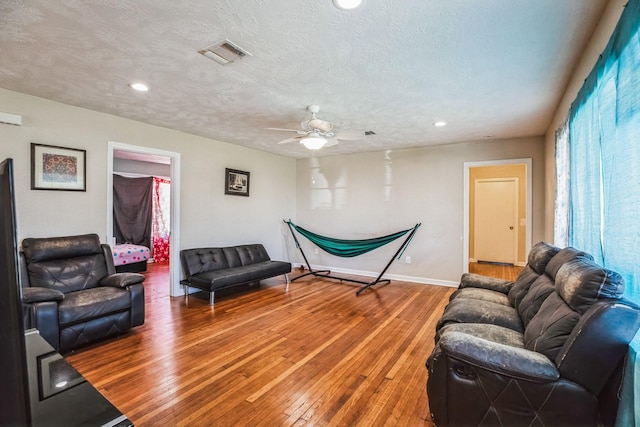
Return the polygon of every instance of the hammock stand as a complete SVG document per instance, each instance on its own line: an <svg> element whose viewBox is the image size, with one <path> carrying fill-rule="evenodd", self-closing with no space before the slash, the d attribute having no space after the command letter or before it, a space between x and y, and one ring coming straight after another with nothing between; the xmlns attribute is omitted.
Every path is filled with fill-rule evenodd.
<svg viewBox="0 0 640 427"><path fill-rule="evenodd" d="M310 275L358 283L364 285L356 292L356 296L366 289L380 283L389 283L390 280L382 278L392 263L395 257L399 259L422 223L418 223L412 228L378 238L359 240L349 240L337 239L321 236L297 226L290 221L283 220L289 227L296 246L300 251L309 271L290 280L292 282L303 277ZM336 256L347 257L352 257L363 254L389 243L406 234L410 233L379 275L374 281L368 282L354 279L332 276L330 270L313 270L309 263L305 254L294 232L294 229L325 251Z"/></svg>

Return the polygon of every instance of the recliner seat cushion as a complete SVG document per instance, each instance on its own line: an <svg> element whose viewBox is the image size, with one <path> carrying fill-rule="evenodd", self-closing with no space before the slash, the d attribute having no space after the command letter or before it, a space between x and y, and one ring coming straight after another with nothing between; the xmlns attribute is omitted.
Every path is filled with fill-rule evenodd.
<svg viewBox="0 0 640 427"><path fill-rule="evenodd" d="M477 288L462 288L453 293L450 298L450 301L461 299L481 300L503 305L510 306L510 303L507 295L493 290ZM468 303L473 303L472 301Z"/></svg>
<svg viewBox="0 0 640 427"><path fill-rule="evenodd" d="M85 321L105 316L111 313L129 310L131 307L131 297L129 291L111 287L100 287L77 292L72 292L65 294L65 298L58 305L59 322L62 327L71 324Z"/></svg>
<svg viewBox="0 0 640 427"><path fill-rule="evenodd" d="M461 323L452 323L446 325L437 332L436 341L437 343L441 337L450 332L456 332L469 335L496 343L518 348L524 348L524 338L522 334L511 329L495 325L489 324Z"/></svg>
<svg viewBox="0 0 640 427"><path fill-rule="evenodd" d="M478 300L471 301L464 299L455 299L446 308L442 316L438 321L436 327L436 331L450 323L473 323L492 324L508 328L518 332L523 332L524 328L517 312L514 308L486 301Z"/></svg>

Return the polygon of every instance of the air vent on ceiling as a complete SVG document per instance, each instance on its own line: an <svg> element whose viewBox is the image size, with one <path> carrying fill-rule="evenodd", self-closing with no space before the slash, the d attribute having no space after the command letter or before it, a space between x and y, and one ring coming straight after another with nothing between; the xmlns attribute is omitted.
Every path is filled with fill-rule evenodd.
<svg viewBox="0 0 640 427"><path fill-rule="evenodd" d="M375 135L376 134L375 132L370 130L371 131L366 131L364 132L365 136Z"/></svg>
<svg viewBox="0 0 640 427"><path fill-rule="evenodd" d="M199 53L223 65L225 65L236 61L246 56L251 56L251 54L227 39L225 39L206 48L199 51Z"/></svg>

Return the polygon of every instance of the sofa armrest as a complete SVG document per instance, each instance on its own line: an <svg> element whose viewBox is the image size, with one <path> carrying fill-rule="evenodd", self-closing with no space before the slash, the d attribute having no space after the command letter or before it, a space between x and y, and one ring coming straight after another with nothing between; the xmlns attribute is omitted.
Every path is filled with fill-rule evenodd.
<svg viewBox="0 0 640 427"><path fill-rule="evenodd" d="M27 329L34 328L38 330L40 335L53 347L58 351L60 350L59 341L59 330L58 301L38 301L40 302L25 303L23 304L25 328ZM23 291L29 289L24 287Z"/></svg>
<svg viewBox="0 0 640 427"><path fill-rule="evenodd" d="M470 335L464 333L451 331L443 334L438 344L443 352L448 356L479 368L493 372L497 374L519 379L537 382L548 382L557 381L560 376L555 364L543 354L520 348L496 343Z"/></svg>
<svg viewBox="0 0 640 427"><path fill-rule="evenodd" d="M48 288L42 287L28 287L22 289L22 302L26 304L30 304L34 303L50 301L61 301L64 297L64 293L55 289Z"/></svg>
<svg viewBox="0 0 640 427"><path fill-rule="evenodd" d="M514 282L471 273L464 273L461 278L459 289L466 288L478 288L485 289L507 294L513 285Z"/></svg>
<svg viewBox="0 0 640 427"><path fill-rule="evenodd" d="M103 286L122 288L135 284L142 283L145 279L144 275L137 273L116 273L111 275L107 276L100 281L100 285Z"/></svg>

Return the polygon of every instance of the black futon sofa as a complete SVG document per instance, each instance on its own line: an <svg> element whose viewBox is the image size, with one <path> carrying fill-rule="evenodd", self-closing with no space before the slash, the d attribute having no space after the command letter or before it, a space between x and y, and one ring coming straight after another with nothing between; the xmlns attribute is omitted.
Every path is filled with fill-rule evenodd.
<svg viewBox="0 0 640 427"><path fill-rule="evenodd" d="M189 287L194 287L209 293L209 304L214 305L214 291L231 287L255 282L283 274L288 286L289 282L288 274L292 269L291 263L271 260L262 244L250 244L228 247L218 247L187 249L181 250L180 255L185 279L180 282L184 287L186 297Z"/></svg>
<svg viewBox="0 0 640 427"><path fill-rule="evenodd" d="M428 373L427 390L432 418L436 426L590 426L614 424L623 369L629 343L640 326L640 308L622 297L624 284L620 275L595 264L590 255L572 248L559 249L542 241L531 249L527 265L514 282L467 274L463 275L459 288L453 295L436 327L436 345L427 362Z"/></svg>

